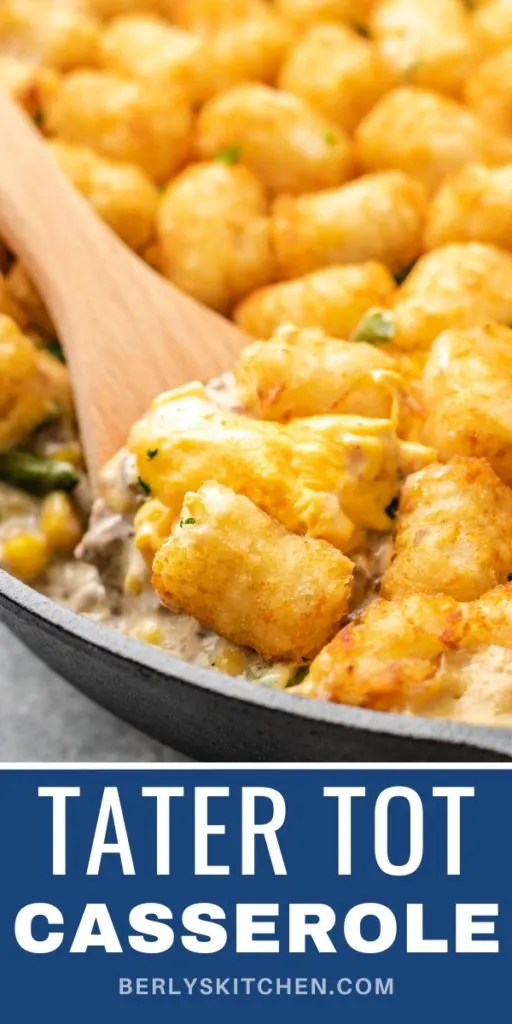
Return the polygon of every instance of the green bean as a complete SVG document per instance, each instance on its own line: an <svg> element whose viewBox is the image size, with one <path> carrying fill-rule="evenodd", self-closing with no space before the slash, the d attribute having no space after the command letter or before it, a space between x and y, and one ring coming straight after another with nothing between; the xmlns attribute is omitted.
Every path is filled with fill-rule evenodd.
<svg viewBox="0 0 512 1024"><path fill-rule="evenodd" d="M71 491L78 482L78 476L73 466L69 463L40 457L24 451L13 450L0 454L0 479L32 494L43 496L54 490Z"/></svg>

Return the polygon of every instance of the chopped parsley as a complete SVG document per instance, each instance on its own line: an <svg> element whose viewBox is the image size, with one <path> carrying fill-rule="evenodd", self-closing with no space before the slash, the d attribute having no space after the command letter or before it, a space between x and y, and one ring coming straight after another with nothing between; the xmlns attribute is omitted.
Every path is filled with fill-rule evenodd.
<svg viewBox="0 0 512 1024"><path fill-rule="evenodd" d="M287 683L286 688L297 685L303 681L307 676L309 672L309 665L300 665L297 669L293 674Z"/></svg>
<svg viewBox="0 0 512 1024"><path fill-rule="evenodd" d="M148 449L146 452L147 457L150 461L154 459L158 453L160 449L157 448L153 449Z"/></svg>
<svg viewBox="0 0 512 1024"><path fill-rule="evenodd" d="M385 511L387 515L391 520L395 519L398 511L399 504L399 500L398 496L394 496L388 505L386 506Z"/></svg>
<svg viewBox="0 0 512 1024"><path fill-rule="evenodd" d="M43 127L44 121L44 116L42 110L36 110L33 115L33 120L36 126L40 128Z"/></svg>
<svg viewBox="0 0 512 1024"><path fill-rule="evenodd" d="M229 166L233 166L239 161L241 154L241 147L238 145L233 145L225 148L217 153L216 158L217 160L222 162Z"/></svg>
<svg viewBox="0 0 512 1024"><path fill-rule="evenodd" d="M139 476L137 479L137 485L140 490L144 495L145 497L149 497L151 494L151 487Z"/></svg>
<svg viewBox="0 0 512 1024"><path fill-rule="evenodd" d="M327 131L324 137L326 144L330 146L334 146L338 142L338 138L336 134L332 131Z"/></svg>
<svg viewBox="0 0 512 1024"><path fill-rule="evenodd" d="M66 362L63 350L59 342L55 339L49 339L45 345L46 351L48 351L53 357L57 359L62 363Z"/></svg>
<svg viewBox="0 0 512 1024"><path fill-rule="evenodd" d="M195 525L197 521L195 518L189 517L188 518L182 519L179 524L180 528L186 525Z"/></svg>
<svg viewBox="0 0 512 1024"><path fill-rule="evenodd" d="M393 339L396 333L396 327L393 321L391 313L384 310L375 309L364 315L349 340L365 342L371 344L380 344L385 343Z"/></svg>

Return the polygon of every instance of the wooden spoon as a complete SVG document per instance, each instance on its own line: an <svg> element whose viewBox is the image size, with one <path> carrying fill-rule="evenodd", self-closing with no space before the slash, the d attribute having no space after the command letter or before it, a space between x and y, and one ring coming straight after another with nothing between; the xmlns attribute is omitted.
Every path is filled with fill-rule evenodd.
<svg viewBox="0 0 512 1024"><path fill-rule="evenodd" d="M133 254L97 216L65 177L29 119L0 90L0 235L22 262L47 305L65 351L71 373L80 428L93 491L102 465L126 440L130 427L158 393L196 379L207 380L229 369L249 339L230 322L179 292Z"/></svg>

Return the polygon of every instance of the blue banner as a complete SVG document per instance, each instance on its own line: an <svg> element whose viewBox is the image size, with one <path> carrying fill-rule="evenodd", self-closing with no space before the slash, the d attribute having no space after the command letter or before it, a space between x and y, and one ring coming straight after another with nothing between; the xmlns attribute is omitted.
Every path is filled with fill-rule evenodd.
<svg viewBox="0 0 512 1024"><path fill-rule="evenodd" d="M512 774L507 766L487 768L207 768L181 765L173 769L4 769L0 775L0 1019L8 1024L156 1021L308 1021L347 1021L444 1022L455 1016L469 1023L507 1011L512 948L511 853Z"/></svg>

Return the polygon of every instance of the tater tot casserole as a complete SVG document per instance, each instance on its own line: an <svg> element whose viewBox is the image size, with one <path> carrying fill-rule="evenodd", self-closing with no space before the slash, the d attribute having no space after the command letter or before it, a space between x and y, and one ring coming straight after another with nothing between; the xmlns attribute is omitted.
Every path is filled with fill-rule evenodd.
<svg viewBox="0 0 512 1024"><path fill-rule="evenodd" d="M131 249L183 292L233 320L249 337L236 365L220 379L197 381L158 396L102 473L100 496L90 501L65 357L45 305L23 267L0 241L0 567L71 609L194 663L296 694L360 707L512 727L512 0L29 0L0 0L0 84L32 118L56 162L97 214Z"/></svg>

